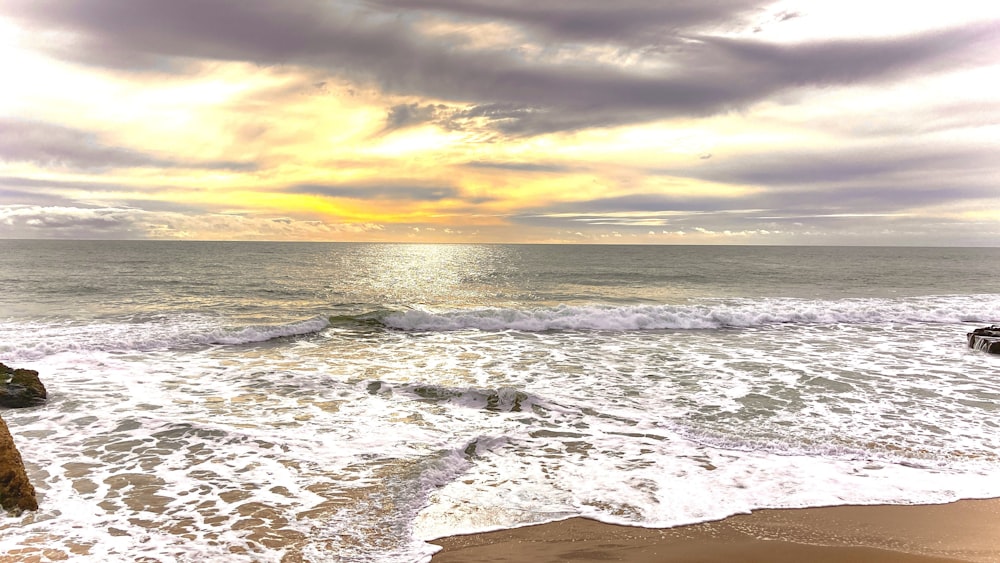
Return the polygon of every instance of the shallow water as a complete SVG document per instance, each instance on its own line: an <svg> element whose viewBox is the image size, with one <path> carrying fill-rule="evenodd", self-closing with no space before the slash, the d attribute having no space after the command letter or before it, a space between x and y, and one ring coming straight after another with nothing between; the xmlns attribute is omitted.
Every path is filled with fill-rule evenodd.
<svg viewBox="0 0 1000 563"><path fill-rule="evenodd" d="M39 492L42 511L0 521L0 551L98 561L420 561L434 551L424 540L455 533L507 527L582 515L610 522L659 527L708 520L756 508L843 504L936 502L1000 494L1000 440L997 421L1000 358L967 349L964 332L1000 320L1000 294L991 292L1000 249L957 249L446 246L318 244L0 241L0 362L39 370L51 394L45 407L4 412Z"/></svg>

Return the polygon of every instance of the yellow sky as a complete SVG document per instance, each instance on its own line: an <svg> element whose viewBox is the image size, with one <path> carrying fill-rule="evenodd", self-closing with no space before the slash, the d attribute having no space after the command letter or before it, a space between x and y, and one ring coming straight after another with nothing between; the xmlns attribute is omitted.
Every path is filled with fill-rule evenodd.
<svg viewBox="0 0 1000 563"><path fill-rule="evenodd" d="M309 53L280 64L253 53L241 56L179 56L186 46L150 41L149 51L160 59L144 68L125 68L74 56L84 38L133 45L128 28L79 20L47 21L15 2L7 15L0 8L0 57L7 80L0 90L0 188L0 236L86 236L86 219L114 217L120 231L90 232L94 236L225 239L416 240L427 242L597 242L880 243L872 237L908 217L946 218L955 223L948 236L961 245L969 228L997 233L1000 204L987 188L998 176L984 155L999 148L1000 66L987 51L992 31L982 31L984 17L1000 21L1000 10L976 2L901 11L897 5L800 3L762 4L756 12L677 35L684 42L701 41L693 32L709 33L704 67L670 53L673 43L629 45L630 37L561 37L500 13L491 21L461 11L408 14L407 33L456 67L468 63L473 71L444 69L439 84L425 75L400 80L400 64L379 72L354 69L349 46L319 62ZM729 102L671 101L666 97L686 95L684 80L702 79ZM836 56L871 39L896 59L876 64ZM965 51L933 35L967 25L986 38ZM742 61L763 68L726 90L726 67ZM474 56L513 67L491 75L464 60ZM665 73L677 74L661 93L651 99L641 91ZM536 66L558 70L566 85L550 84L543 71L524 78ZM589 83L611 94L566 89L564 107L558 89ZM494 87L463 83L464 73L496 81ZM832 64L827 73L799 71L798 65ZM61 228L27 228L30 217ZM891 52L896 37L914 52ZM616 90L616 75L636 85ZM378 32L380 14L366 14ZM930 231L912 243L933 242ZM788 83L769 90L768 80Z"/></svg>

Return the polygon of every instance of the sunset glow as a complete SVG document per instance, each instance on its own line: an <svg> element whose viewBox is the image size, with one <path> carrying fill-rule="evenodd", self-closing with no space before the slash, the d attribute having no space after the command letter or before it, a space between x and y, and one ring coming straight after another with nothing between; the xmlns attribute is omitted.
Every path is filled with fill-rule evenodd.
<svg viewBox="0 0 1000 563"><path fill-rule="evenodd" d="M793 244L994 245L1000 230L1000 170L995 156L1000 144L1000 9L988 3L802 2L530 2L494 3L466 0L343 2L178 2L91 0L75 2L12 0L0 7L0 59L6 78L0 93L0 238L168 238L457 242L575 242Z"/></svg>

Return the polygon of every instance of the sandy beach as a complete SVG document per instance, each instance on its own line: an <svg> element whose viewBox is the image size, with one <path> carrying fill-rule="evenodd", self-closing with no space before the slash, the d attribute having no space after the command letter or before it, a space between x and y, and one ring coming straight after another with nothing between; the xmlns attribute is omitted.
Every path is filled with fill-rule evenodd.
<svg viewBox="0 0 1000 563"><path fill-rule="evenodd" d="M762 510L713 522L667 529L649 529L610 525L580 518L511 530L444 538L431 542L445 548L433 557L433 563L566 562L626 561L637 563L694 562L757 562L766 563L868 561L883 563L906 563L954 561L981 562L1000 562L1000 499L962 501L941 505L897 506L845 506L783 510Z"/></svg>

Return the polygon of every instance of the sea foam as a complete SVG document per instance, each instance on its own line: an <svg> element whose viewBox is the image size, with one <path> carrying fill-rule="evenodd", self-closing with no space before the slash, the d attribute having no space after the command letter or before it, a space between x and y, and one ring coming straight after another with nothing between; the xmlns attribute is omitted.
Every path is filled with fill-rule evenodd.
<svg viewBox="0 0 1000 563"><path fill-rule="evenodd" d="M140 323L120 322L98 322L80 326L48 325L41 323L11 323L0 326L0 359L10 361L36 360L62 352L99 352L122 353L185 349L216 345L236 345L263 342L283 337L298 336L319 332L329 326L329 319L319 316L305 320L283 324L231 327L223 325L219 319L190 315Z"/></svg>
<svg viewBox="0 0 1000 563"><path fill-rule="evenodd" d="M416 309L389 313L381 321L389 328L412 331L446 331L472 329L488 331L513 330L534 332L552 330L592 330L615 331L686 329L744 328L780 324L857 324L900 321L932 323L987 322L1000 317L1000 302L971 296L941 296L897 300L887 299L849 299L829 301L795 299L711 300L684 305L636 305L616 306L594 305L520 309L514 308L491 308L436 312Z"/></svg>

